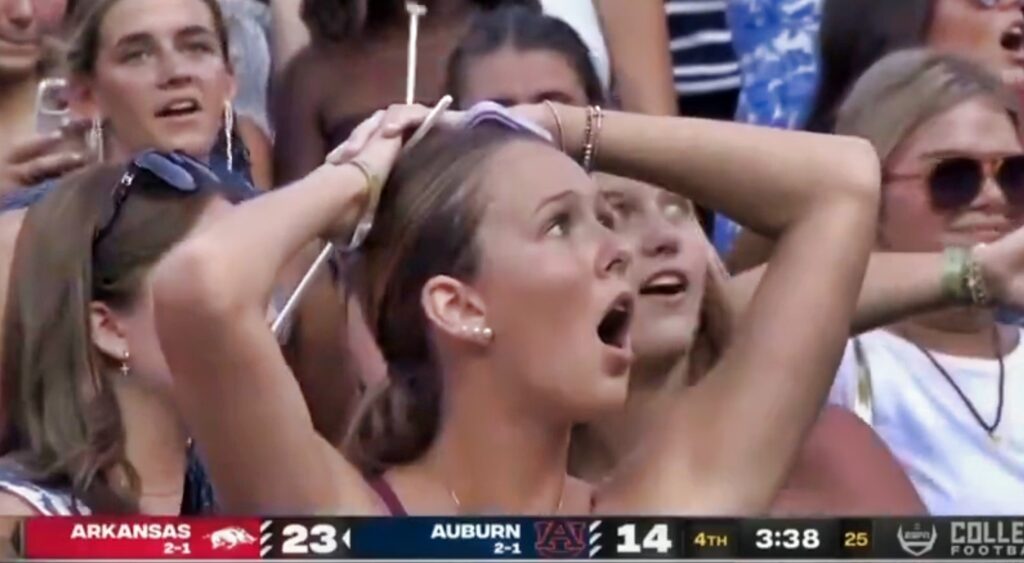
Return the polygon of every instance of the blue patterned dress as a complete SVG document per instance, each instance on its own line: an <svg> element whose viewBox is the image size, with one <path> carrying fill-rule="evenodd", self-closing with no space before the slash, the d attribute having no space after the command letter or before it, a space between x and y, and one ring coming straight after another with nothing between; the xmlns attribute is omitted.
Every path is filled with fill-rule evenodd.
<svg viewBox="0 0 1024 563"><path fill-rule="evenodd" d="M739 58L743 79L736 119L741 122L788 129L801 128L812 106L818 83L818 38L822 9L822 0L728 0L728 19L733 35L734 48ZM720 253L726 253L731 247L740 226L720 215L715 218L714 242Z"/></svg>

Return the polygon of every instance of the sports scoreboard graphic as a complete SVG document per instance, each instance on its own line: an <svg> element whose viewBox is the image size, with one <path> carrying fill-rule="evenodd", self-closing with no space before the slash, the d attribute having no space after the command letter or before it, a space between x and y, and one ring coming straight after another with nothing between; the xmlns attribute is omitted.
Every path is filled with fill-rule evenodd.
<svg viewBox="0 0 1024 563"><path fill-rule="evenodd" d="M858 560L1024 560L1024 517L1000 518L849 519L818 520L764 519L594 518L307 518L29 518L22 523L15 547L28 560L215 560L238 561L283 560L543 560L757 560L761 559Z"/></svg>

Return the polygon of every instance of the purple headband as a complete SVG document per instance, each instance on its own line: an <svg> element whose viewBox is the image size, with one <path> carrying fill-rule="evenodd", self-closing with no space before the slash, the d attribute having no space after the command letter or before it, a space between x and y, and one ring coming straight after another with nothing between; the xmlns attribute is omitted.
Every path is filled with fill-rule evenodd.
<svg viewBox="0 0 1024 563"><path fill-rule="evenodd" d="M550 133L543 128L531 121L512 115L505 107L490 101L484 101L476 104L466 112L461 124L464 128L472 128L486 124L498 125L514 131L535 135L550 143L554 142Z"/></svg>

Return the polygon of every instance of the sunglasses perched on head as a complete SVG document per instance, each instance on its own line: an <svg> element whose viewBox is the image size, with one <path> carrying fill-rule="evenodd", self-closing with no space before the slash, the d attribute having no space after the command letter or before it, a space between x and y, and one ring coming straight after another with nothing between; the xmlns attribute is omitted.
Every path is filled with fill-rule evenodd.
<svg viewBox="0 0 1024 563"><path fill-rule="evenodd" d="M163 153L155 151L147 151L134 158L128 166L112 193L112 205L108 216L99 224L93 240L95 244L101 241L112 229L133 187L143 182L150 186L159 186L185 193L194 193L204 186L215 185L220 181L215 173L204 163L183 153Z"/></svg>
<svg viewBox="0 0 1024 563"><path fill-rule="evenodd" d="M1002 9L1019 7L1024 6L1024 0L974 0L974 2L983 8L990 9Z"/></svg>
<svg viewBox="0 0 1024 563"><path fill-rule="evenodd" d="M942 211L953 211L967 206L977 198L987 180L994 180L1004 195L1008 203L1014 206L1024 206L1024 155L1011 155L1013 156L980 159L966 156L947 157L935 160L925 172L914 174L885 174L885 181L892 181L926 179L933 207Z"/></svg>

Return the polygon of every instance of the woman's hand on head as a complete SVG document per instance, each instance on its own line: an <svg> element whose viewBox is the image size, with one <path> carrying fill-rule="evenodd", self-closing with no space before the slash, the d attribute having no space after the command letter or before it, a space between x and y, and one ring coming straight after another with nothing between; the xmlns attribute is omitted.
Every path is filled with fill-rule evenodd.
<svg viewBox="0 0 1024 563"><path fill-rule="evenodd" d="M395 104L384 110L379 110L355 128L349 138L326 156L326 163L333 165L339 165L357 159L370 166L381 179L385 180L399 154L408 134L412 134L427 118L432 109L421 105ZM460 114L456 112L447 112L441 121L446 124L453 124L458 122Z"/></svg>

